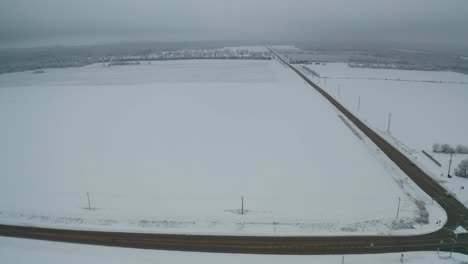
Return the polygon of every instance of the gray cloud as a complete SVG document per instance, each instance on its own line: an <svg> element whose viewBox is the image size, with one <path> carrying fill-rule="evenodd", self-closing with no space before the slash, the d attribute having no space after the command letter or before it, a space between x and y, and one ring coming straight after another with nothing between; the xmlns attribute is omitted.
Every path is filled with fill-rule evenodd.
<svg viewBox="0 0 468 264"><path fill-rule="evenodd" d="M424 42L450 46L450 45L467 46L468 40L468 1L460 0L305 0L192 0L18 0L0 0L0 45L39 44L75 44L108 41L130 41L149 40L156 41L189 40L257 40L261 41L276 40L292 41L297 40L404 42Z"/></svg>

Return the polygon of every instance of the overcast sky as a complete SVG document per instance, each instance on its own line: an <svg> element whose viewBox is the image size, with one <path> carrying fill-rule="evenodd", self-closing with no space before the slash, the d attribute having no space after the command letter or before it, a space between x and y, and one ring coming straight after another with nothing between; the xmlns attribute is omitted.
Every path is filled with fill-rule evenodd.
<svg viewBox="0 0 468 264"><path fill-rule="evenodd" d="M36 0L0 0L0 46L23 46L97 43L109 41L138 41L142 40L161 41L212 40L256 40L263 41L280 40L289 41L302 40L325 41L368 41L372 42L431 43L450 46L468 46L468 1L464 0L237 0Z"/></svg>

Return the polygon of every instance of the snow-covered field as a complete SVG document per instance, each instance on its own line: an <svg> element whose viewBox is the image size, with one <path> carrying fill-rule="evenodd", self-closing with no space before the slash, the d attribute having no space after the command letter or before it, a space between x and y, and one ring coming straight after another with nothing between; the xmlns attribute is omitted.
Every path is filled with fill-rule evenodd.
<svg viewBox="0 0 468 264"><path fill-rule="evenodd" d="M74 263L78 264L89 263L133 263L137 264L152 263L202 263L206 264L217 263L266 263L273 264L278 263L337 264L342 263L342 256L333 255L315 256L258 255L236 254L198 253L117 248L40 241L0 237L0 262L7 264L13 263L18 264L28 264L32 263L43 264ZM451 253L443 252L406 252L403 257L403 263L410 264L445 264L466 263L468 256L456 253L449 257ZM400 263L401 253L391 253L389 254L354 255L344 255L344 264L387 264Z"/></svg>
<svg viewBox="0 0 468 264"><path fill-rule="evenodd" d="M293 72L276 61L168 61L149 64L105 67L98 65L66 69L48 69L42 74L27 72L0 75L0 176L0 223L7 223L66 228L175 233L294 235L310 235L409 234L429 232L440 228L436 221L446 219L445 213L359 132L328 103ZM245 214L240 215L241 197L244 196ZM398 220L396 216L399 197L402 201ZM92 210L88 210L87 191L90 195Z"/></svg>
<svg viewBox="0 0 468 264"><path fill-rule="evenodd" d="M380 132L395 144L399 146L421 166L425 169L463 202L468 206L468 180L459 177L447 178L447 174L450 155L444 154L434 154L431 150L434 143L457 145L468 145L468 124L465 117L468 112L468 75L449 72L433 72L394 70L351 68L344 63L331 63L324 65L305 65L320 75L321 79L307 75L322 87L372 127ZM451 175L454 175L454 170L462 159L468 159L468 155L456 154L453 159ZM438 166L423 154L422 150L426 151L442 164L442 168ZM391 113L390 134L386 133L389 113ZM359 96L360 105L358 110Z"/></svg>

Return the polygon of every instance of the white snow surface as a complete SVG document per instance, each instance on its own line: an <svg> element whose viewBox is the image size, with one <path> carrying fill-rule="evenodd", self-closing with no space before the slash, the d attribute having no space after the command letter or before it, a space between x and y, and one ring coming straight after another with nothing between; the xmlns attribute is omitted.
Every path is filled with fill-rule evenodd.
<svg viewBox="0 0 468 264"><path fill-rule="evenodd" d="M341 263L342 256L334 255L304 256L270 255L236 254L204 253L148 250L105 247L31 240L0 237L0 262L6 264L28 264L32 263L41 264L56 264L67 263L71 264L96 263L111 263L115 264L126 263L142 264L147 263L201 263L205 264L218 263L253 263L265 263L274 264L278 263L305 264L334 264ZM466 263L468 256L456 253L450 258L450 253L444 252L405 252L403 258L403 263L410 264L447 264ZM401 253L390 253L388 254L352 255L344 255L344 263L349 264L387 264L400 263Z"/></svg>
<svg viewBox="0 0 468 264"><path fill-rule="evenodd" d="M276 61L166 61L149 64L107 67L98 64L80 68L48 69L42 74L27 72L0 75L0 173L2 180L0 187L0 223L66 228L144 232L252 235L315 235L410 234L431 232L441 227L435 222L446 219L445 212L413 183L366 138L344 119L340 119L337 111L293 72ZM241 196L244 196L245 215L239 214ZM399 197L402 201L398 219L395 219ZM90 195L92 210L88 210L87 191Z"/></svg>
<svg viewBox="0 0 468 264"><path fill-rule="evenodd" d="M468 233L468 231L464 228L461 226L460 226L458 227L454 230L455 235L456 234Z"/></svg>
<svg viewBox="0 0 468 264"><path fill-rule="evenodd" d="M408 81L431 82L437 84L452 83L468 83L468 75L447 71L427 71L405 70L387 69L359 68L349 67L347 63L326 63L321 65L313 64L309 64L305 66L318 72L323 77L335 79L339 78L353 80L353 79L391 81ZM410 87L414 85L411 84L405 84ZM390 82L388 85L394 83Z"/></svg>
<svg viewBox="0 0 468 264"><path fill-rule="evenodd" d="M468 124L465 120L468 112L468 75L451 72L417 71L377 69L351 68L344 63L329 63L325 65L305 65L316 72L322 77L328 77L319 79L304 71L311 79L317 83L354 113L398 147L416 163L437 180L451 193L468 206L468 180L459 177L447 178L450 155L431 152L433 143L457 145L468 145ZM463 159L468 159L468 154L455 154L452 160L451 175L454 175L454 170ZM442 164L441 168L423 154L423 149ZM388 124L388 116L392 112L390 134L386 132ZM359 112L358 107L359 96L361 101Z"/></svg>

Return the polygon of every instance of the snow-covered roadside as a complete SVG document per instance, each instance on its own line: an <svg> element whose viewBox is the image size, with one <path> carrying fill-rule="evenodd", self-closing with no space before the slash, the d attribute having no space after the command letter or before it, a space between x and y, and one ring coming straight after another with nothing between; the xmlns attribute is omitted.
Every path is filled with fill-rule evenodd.
<svg viewBox="0 0 468 264"><path fill-rule="evenodd" d="M324 65L304 65L297 68L301 70L306 67L318 73L321 78L317 78L306 71L304 72L345 106L363 120L367 121L375 127L382 131L387 131L388 115L392 114L390 131L394 137L416 149L422 149L429 150L434 143L463 144L468 145L468 125L463 120L464 114L468 112L468 83L468 75L449 72L430 72L395 70L350 68L345 63L331 63ZM413 81L402 81L390 80L401 78Z"/></svg>
<svg viewBox="0 0 468 264"><path fill-rule="evenodd" d="M205 264L218 263L242 263L247 264L252 263L265 263L274 264L278 263L305 264L335 264L342 263L343 256L334 255L306 256L266 255L236 254L206 253L149 250L119 248L73 244L31 240L0 237L0 263L7 264L57 264L67 263L71 264L96 263L111 263L115 264L124 263L142 264L165 263L201 263ZM403 258L403 263L408 264L459 264L468 262L468 256L456 253L451 254L446 252L405 252ZM372 263L387 264L400 263L401 253L389 253L387 254L353 255L344 255L344 264L361 264Z"/></svg>
<svg viewBox="0 0 468 264"><path fill-rule="evenodd" d="M461 74L449 72L430 72L374 69L350 68L345 63L331 63L324 65L303 65L298 68L316 82L374 130L378 132L392 144L397 147L464 204L468 206L468 180L457 177L447 178L450 155L431 153L431 144L438 143L461 144L468 145L468 126L462 120L468 111L468 76ZM455 154L452 160L451 175L454 176L454 170L462 159L468 159L468 154ZM440 167L423 154L423 149L441 163ZM388 123L388 115L392 112L390 134L387 130ZM304 70L305 66L322 77L313 76L310 71Z"/></svg>
<svg viewBox="0 0 468 264"><path fill-rule="evenodd" d="M389 232L388 235L399 234L418 234L418 231L408 233L405 229L409 227L415 228L418 230L424 230L428 233L441 228L445 223L447 219L447 216L445 212L438 203L434 201L431 197L422 191L414 182L409 179L407 175L382 152L374 143L349 120L336 109L334 108L338 115L342 118L345 123L359 139L361 139L363 144L367 147L369 152L372 153L376 161L392 173L388 173L406 194L402 197L399 197L399 201L403 201L403 208L397 211L397 216L402 211L408 210L405 206L408 202L416 204L418 213L420 217L416 219L401 218L396 218L392 221L385 224L392 226L394 230L400 225L402 229L401 232ZM397 147L401 149L400 145L396 145L394 140L389 138L385 133L381 133L390 142Z"/></svg>

